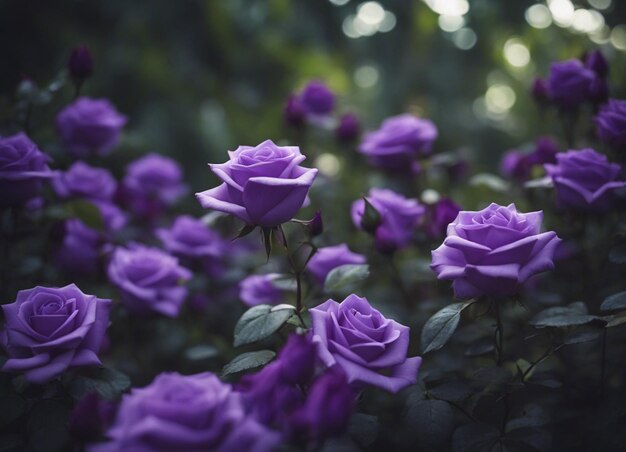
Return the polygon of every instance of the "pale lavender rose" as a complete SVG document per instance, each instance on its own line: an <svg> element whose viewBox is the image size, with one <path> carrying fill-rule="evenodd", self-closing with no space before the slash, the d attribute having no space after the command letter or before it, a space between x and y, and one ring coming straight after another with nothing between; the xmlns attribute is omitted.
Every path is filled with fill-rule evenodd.
<svg viewBox="0 0 626 452"><path fill-rule="evenodd" d="M58 196L63 199L76 197L89 199L110 201L114 196L117 186L117 182L107 169L93 167L83 162L76 162L66 171L57 175L52 182L53 187Z"/></svg>
<svg viewBox="0 0 626 452"><path fill-rule="evenodd" d="M185 376L175 373L163 373L157 376L151 384L143 388L135 388L123 398L114 423L106 435L111 441L92 445L87 449L91 452L138 451L173 451L262 452L273 451L280 441L280 435L264 426L247 414L240 394L234 391L231 386L220 381L216 375L207 372Z"/></svg>
<svg viewBox="0 0 626 452"><path fill-rule="evenodd" d="M49 157L38 149L37 145L30 140L23 132L9 137L0 138L0 208L21 205L36 197L40 194L44 180L52 178L55 174L48 168Z"/></svg>
<svg viewBox="0 0 626 452"><path fill-rule="evenodd" d="M351 294L343 302L339 303L331 299L320 305L309 310L312 322L313 341L318 344L319 359L328 367L339 365L345 373L350 383L376 386L394 393L416 382L417 374L422 360L421 357L407 357L409 341L409 328L385 317L377 310L370 305L367 299Z"/></svg>
<svg viewBox="0 0 626 452"><path fill-rule="evenodd" d="M595 118L596 129L598 136L602 142L610 146L618 152L626 152L626 100L610 99L608 103L602 107L600 111Z"/></svg>
<svg viewBox="0 0 626 452"><path fill-rule="evenodd" d="M359 152L367 156L370 163L375 166L385 169L404 172L415 171L419 168L414 159L430 154L434 142L438 135L437 129L432 121L418 118L410 114L403 114L386 119L378 130L365 134L359 147Z"/></svg>
<svg viewBox="0 0 626 452"><path fill-rule="evenodd" d="M127 118L118 112L112 104L106 99L93 99L85 97L80 97L58 114L56 121L56 126L63 143L71 154L76 157L82 158L94 155L107 155L118 143L121 130L127 122Z"/></svg>
<svg viewBox="0 0 626 452"><path fill-rule="evenodd" d="M45 383L57 377L69 368L102 365L97 355L102 344L105 331L108 325L111 300L97 298L96 296L84 294L75 284L59 288L36 287L32 289L19 291L15 302L2 306L5 318L5 327L0 337L1 343L7 352L9 359L2 367L3 372L23 372L27 380L34 383Z"/></svg>
<svg viewBox="0 0 626 452"><path fill-rule="evenodd" d="M263 275L251 275L242 280L239 285L239 297L243 303L249 306L253 306L263 304L275 305L284 300L284 292L274 285L274 281L282 275L276 274L267 274Z"/></svg>
<svg viewBox="0 0 626 452"><path fill-rule="evenodd" d="M622 181L620 175L621 169L620 165L609 162L606 156L588 148L579 151L573 150L557 155L557 163L544 165L547 174L551 177L555 187L557 196L557 203L562 207L583 211L602 212L608 210L613 202L614 190L626 186L626 182Z"/></svg>
<svg viewBox="0 0 626 452"><path fill-rule="evenodd" d="M188 292L184 283L191 279L192 273L187 269L179 265L178 259L157 248L148 247L137 244L131 244L126 248L116 248L114 252L108 267L109 280L119 289L122 295L121 299L130 311L140 314L159 313L171 317L177 317Z"/></svg>
<svg viewBox="0 0 626 452"><path fill-rule="evenodd" d="M513 203L506 207L494 203L480 211L461 211L453 222L448 225L447 236L442 245L432 252L432 262L431 267L437 274L438 279L451 280L455 296L464 299L489 295L497 296L514 295L530 277L553 268L555 250L561 241L553 231L541 233L541 226L543 215L541 211L525 213L518 212Z"/></svg>
<svg viewBox="0 0 626 452"><path fill-rule="evenodd" d="M340 266L350 264L364 264L366 261L366 257L360 254L355 253L350 250L346 244L338 244L340 245L319 248L307 265L307 270L318 284L323 285L328 274L334 269Z"/></svg>
<svg viewBox="0 0 626 452"><path fill-rule="evenodd" d="M371 188L366 198L381 216L381 222L376 229L375 236L377 240L384 241L386 247L405 248L411 243L417 228L425 212L425 207L413 199L408 199L388 189ZM351 214L354 225L358 228L363 229L361 224L365 208L365 202L362 198L352 204Z"/></svg>
<svg viewBox="0 0 626 452"><path fill-rule="evenodd" d="M210 168L224 183L215 188L195 194L202 207L229 213L239 218L249 225L268 227L274 227L292 219L305 202L309 190L317 173L317 169L309 169L299 165L306 157L300 153L299 147L289 146L281 147L268 140L255 147L241 146L236 151L229 151L230 160L222 164L209 164Z"/></svg>

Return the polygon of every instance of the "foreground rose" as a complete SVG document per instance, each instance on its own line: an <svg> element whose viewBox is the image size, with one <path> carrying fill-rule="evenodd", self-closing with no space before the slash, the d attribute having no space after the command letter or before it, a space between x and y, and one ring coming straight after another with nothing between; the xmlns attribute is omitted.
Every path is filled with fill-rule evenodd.
<svg viewBox="0 0 626 452"><path fill-rule="evenodd" d="M318 250L310 260L307 266L307 270L313 277L318 284L323 285L328 274L334 269L340 266L348 264L364 264L366 260L365 256L352 252L345 243L339 245L319 248Z"/></svg>
<svg viewBox="0 0 626 452"><path fill-rule="evenodd" d="M73 156L81 158L95 154L102 155L109 153L118 142L121 130L127 121L126 117L118 112L112 104L106 99L93 99L85 97L80 97L60 112L57 117L56 122L57 129L64 145Z"/></svg>
<svg viewBox="0 0 626 452"><path fill-rule="evenodd" d="M579 151L570 151L557 155L557 163L544 165L545 170L552 179L556 190L558 204L562 207L585 211L606 211L611 207L613 199L613 190L626 186L626 182L620 180L620 165L609 162L606 156L598 153L592 149L584 149Z"/></svg>
<svg viewBox="0 0 626 452"><path fill-rule="evenodd" d="M417 168L414 161L417 157L429 154L433 144L438 135L437 129L432 121L418 118L410 114L403 114L386 119L378 130L365 134L358 151L367 156L371 164L385 169L397 171L411 171Z"/></svg>
<svg viewBox="0 0 626 452"><path fill-rule="evenodd" d="M619 152L626 152L626 101L622 100L610 99L608 104L604 105L598 114L595 118L595 122L598 136L602 142L607 144Z"/></svg>
<svg viewBox="0 0 626 452"><path fill-rule="evenodd" d="M92 167L84 162L78 161L71 166L66 172L60 174L52 180L53 187L58 196L64 199L74 197L78 197L96 200L103 200L107 201L112 199L117 187L117 183L109 171L103 168L98 168Z"/></svg>
<svg viewBox="0 0 626 452"><path fill-rule="evenodd" d="M522 213L517 211L513 203L506 207L494 203L480 211L461 211L453 222L448 226L446 238L441 246L432 252L432 262L431 267L437 274L438 279L452 280L455 296L459 298L471 298L486 295L512 295L518 292L521 285L533 275L554 268L553 258L556 248L561 241L553 231L540 233L543 212Z"/></svg>
<svg viewBox="0 0 626 452"><path fill-rule="evenodd" d="M176 258L157 248L152 248L137 244L132 244L127 248L117 248L114 252L108 267L108 275L111 282L121 290L123 303L132 311L141 314L157 312L170 317L176 317L187 294L187 288L182 284L191 278L192 274L188 269L180 266Z"/></svg>
<svg viewBox="0 0 626 452"><path fill-rule="evenodd" d="M385 317L370 305L367 299L351 294L340 304L332 299L310 310L314 343L318 343L318 350L320 358L325 365L330 367L337 363L346 374L349 382L370 384L395 393L407 386L415 383L421 362L421 357L407 358L409 339L409 328Z"/></svg>
<svg viewBox="0 0 626 452"><path fill-rule="evenodd" d="M221 382L214 374L208 372L200 374L185 376L175 373L162 373L147 387L133 390L123 398L113 426L106 432L111 442L90 446L89 451L219 451L223 452L246 451L264 452L273 450L279 444L280 436L259 423L246 413L239 394L233 391L230 385Z"/></svg>
<svg viewBox="0 0 626 452"><path fill-rule="evenodd" d="M52 178L53 174L47 164L50 159L47 155L41 152L36 145L23 132L15 135L0 139L0 208L4 207L20 205L40 195L43 180Z"/></svg>
<svg viewBox="0 0 626 452"><path fill-rule="evenodd" d="M208 208L232 214L250 225L266 227L274 227L292 219L302 206L318 170L298 166L305 158L297 147L281 147L268 140L255 147L241 146L236 151L229 151L230 160L222 164L209 164L210 168L224 183L215 188L196 194L197 199L204 208Z"/></svg>
<svg viewBox="0 0 626 452"><path fill-rule="evenodd" d="M592 85L596 77L595 73L584 65L581 61L574 59L553 63L550 68L550 73L547 81L549 97L552 102L558 107L564 109L569 109L574 108L587 101L590 100Z"/></svg>
<svg viewBox="0 0 626 452"><path fill-rule="evenodd" d="M110 300L98 298L92 295L84 294L74 283L61 288L36 287L32 289L19 291L15 302L2 306L5 317L5 329L0 338L9 358L1 369L5 372L24 372L27 380L34 383L44 383L53 379L69 368L81 366L97 366L102 364L97 355L100 348L109 319Z"/></svg>

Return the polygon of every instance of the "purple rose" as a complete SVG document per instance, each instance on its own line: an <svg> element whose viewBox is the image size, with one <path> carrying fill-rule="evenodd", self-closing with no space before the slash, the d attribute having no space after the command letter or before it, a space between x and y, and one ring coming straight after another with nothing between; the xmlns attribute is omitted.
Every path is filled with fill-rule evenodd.
<svg viewBox="0 0 626 452"><path fill-rule="evenodd" d="M385 389L394 393L416 382L417 373L421 363L421 357L407 358L409 339L409 328L385 317L370 305L367 299L351 294L341 304L331 299L309 311L312 321L313 341L318 343L318 350L321 361L329 368L336 364L343 369L350 383L365 383Z"/></svg>
<svg viewBox="0 0 626 452"><path fill-rule="evenodd" d="M308 192L317 174L317 169L310 169L298 165L305 159L298 147L289 146L283 147L275 145L270 139L255 147L241 146L236 151L229 151L230 160L222 164L209 164L210 168L224 183L215 188L196 194L200 204L204 207L232 214L248 224L266 227L274 227L292 219L304 203Z"/></svg>
<svg viewBox="0 0 626 452"><path fill-rule="evenodd" d="M48 167L49 157L40 151L36 145L23 132L15 135L0 139L0 208L21 205L40 194L43 180L52 178L54 174Z"/></svg>
<svg viewBox="0 0 626 452"><path fill-rule="evenodd" d="M307 266L307 270L318 284L323 285L328 274L334 269L340 266L348 264L364 264L366 260L365 256L350 251L346 244L319 248L316 254L310 260Z"/></svg>
<svg viewBox="0 0 626 452"><path fill-rule="evenodd" d="M541 78L535 78L532 85L531 90L531 94L534 99L539 105L543 106L549 103L549 95L547 82Z"/></svg>
<svg viewBox="0 0 626 452"><path fill-rule="evenodd" d="M78 161L73 164L66 172L58 174L52 181L53 187L58 196L63 199L74 197L86 198L96 200L111 200L115 194L117 183L109 171L103 168L98 168L92 167L84 162Z"/></svg>
<svg viewBox="0 0 626 452"><path fill-rule="evenodd" d="M106 155L114 148L118 141L121 130L127 121L126 117L118 112L112 104L106 99L93 99L85 97L80 97L61 111L58 115L56 121L57 129L64 145L74 157L83 158L94 154L99 155Z"/></svg>
<svg viewBox="0 0 626 452"><path fill-rule="evenodd" d="M157 229L155 235L163 242L165 249L176 256L193 259L208 259L213 260L222 257L226 251L226 244L217 232L211 229L204 223L200 220L188 215L182 215L177 217L170 229Z"/></svg>
<svg viewBox="0 0 626 452"><path fill-rule="evenodd" d="M530 153L525 153L521 151L513 150L506 153L501 160L500 169L502 174L508 177L512 177L521 181L525 181L530 178L534 166L543 164L556 162L556 155L559 151L558 146L550 137L541 137L536 140L535 149Z"/></svg>
<svg viewBox="0 0 626 452"><path fill-rule="evenodd" d="M64 225L65 233L62 244L57 251L55 257L55 262L57 266L69 275L82 276L92 275L97 273L100 255L100 247L102 244L102 236L95 230L86 226L83 222L77 219L71 219L66 221Z"/></svg>
<svg viewBox="0 0 626 452"><path fill-rule="evenodd" d="M527 157L528 164L532 167L534 165L542 165L546 163L552 163L556 162L556 156L559 151L559 146L552 138L545 136L537 138L535 144L535 148Z"/></svg>
<svg viewBox="0 0 626 452"><path fill-rule="evenodd" d="M1 370L11 372L24 372L27 380L34 383L45 383L62 374L66 369L81 366L97 366L102 365L97 355L102 343L105 331L108 325L111 300L97 298L96 296L84 294L76 285L72 284L61 288L36 287L32 289L19 291L15 302L1 306L5 316L5 330L1 341L9 357Z"/></svg>
<svg viewBox="0 0 626 452"><path fill-rule="evenodd" d="M431 151L433 143L438 135L437 129L432 121L418 118L410 114L403 114L386 119L378 130L365 134L358 151L367 156L372 165L394 171L411 171L415 168L414 161L417 157L428 155Z"/></svg>
<svg viewBox="0 0 626 452"><path fill-rule="evenodd" d="M334 107L335 101L335 95L322 81L314 80L308 83L301 92L299 96L302 105L307 112L314 115L325 115L331 113Z"/></svg>
<svg viewBox="0 0 626 452"><path fill-rule="evenodd" d="M316 347L309 335L304 335L293 333L289 335L287 342L279 352L277 360L280 364L282 378L289 383L299 385L307 385L315 373L316 357Z"/></svg>
<svg viewBox="0 0 626 452"><path fill-rule="evenodd" d="M367 196L368 200L381 216L381 222L376 229L375 235L378 240L389 242L397 248L405 248L410 244L420 221L425 213L425 208L414 199L408 199L388 189L371 188ZM365 203L363 199L359 199L352 204L351 214L354 225L359 229L362 229L361 222L365 209Z"/></svg>
<svg viewBox="0 0 626 452"><path fill-rule="evenodd" d="M239 296L242 302L248 306L253 306L261 304L266 304L275 305L284 300L284 293L274 285L273 281L281 275L277 274L267 274L265 275L252 275L247 277L240 282L239 287L240 291Z"/></svg>
<svg viewBox="0 0 626 452"><path fill-rule="evenodd" d="M121 230L127 223L128 219L126 213L123 211L116 205L111 202L97 200L92 203L99 209L104 225L105 232L111 232Z"/></svg>
<svg viewBox="0 0 626 452"><path fill-rule="evenodd" d="M306 117L306 111L299 97L294 95L290 95L287 100L283 109L283 116L286 123L291 126L296 127L300 127L304 124Z"/></svg>
<svg viewBox="0 0 626 452"><path fill-rule="evenodd" d="M431 267L437 274L438 279L452 280L455 296L459 298L471 298L486 295L512 295L518 292L521 285L533 275L552 269L555 250L561 241L554 231L540 233L543 215L541 211L526 213L517 212L514 203L506 207L494 203L480 211L461 211L455 220L448 227L447 236L442 245L432 252L432 262Z"/></svg>
<svg viewBox="0 0 626 452"><path fill-rule="evenodd" d="M592 70L599 76L603 78L607 76L609 72L609 63L600 50L595 50L586 55L585 61L585 66Z"/></svg>
<svg viewBox="0 0 626 452"><path fill-rule="evenodd" d="M75 406L70 417L69 427L72 434L83 442L95 440L99 438L114 419L116 408L115 403L110 401L101 399L96 392L88 392Z"/></svg>
<svg viewBox="0 0 626 452"><path fill-rule="evenodd" d="M427 218L425 224L426 230L430 238L435 239L445 236L449 224L454 221L458 214L462 210L460 206L450 199L446 198L442 198L432 205L428 206Z"/></svg>
<svg viewBox="0 0 626 452"><path fill-rule="evenodd" d="M72 51L67 66L70 76L77 81L83 81L91 75L93 71L93 66L94 66L92 54L88 46L84 45L77 45Z"/></svg>
<svg viewBox="0 0 626 452"><path fill-rule="evenodd" d="M600 212L608 210L612 204L614 190L625 186L626 182L620 180L621 165L608 162L607 157L591 149L585 149L577 151L573 150L557 155L557 163L544 165L545 170L552 179L556 190L558 204L562 207L578 210Z"/></svg>
<svg viewBox="0 0 626 452"><path fill-rule="evenodd" d="M626 100L621 100L611 99L606 105L605 104L595 118L595 122L598 136L602 142L609 145L617 151L622 152L626 151Z"/></svg>
<svg viewBox="0 0 626 452"><path fill-rule="evenodd" d="M192 273L187 269L180 266L176 258L159 249L131 243L128 248L116 248L108 267L109 280L121 290L122 300L129 310L141 314L156 312L171 317L176 317L187 294L187 288L181 284L192 278Z"/></svg>
<svg viewBox="0 0 626 452"><path fill-rule="evenodd" d="M569 109L574 108L590 99L591 86L596 76L592 70L585 67L582 62L576 59L564 61L551 64L548 82L548 90L550 99L558 108Z"/></svg>
<svg viewBox="0 0 626 452"><path fill-rule="evenodd" d="M354 113L348 113L341 116L339 123L335 131L338 141L351 141L357 138L359 134L360 130L360 122L358 118Z"/></svg>
<svg viewBox="0 0 626 452"><path fill-rule="evenodd" d="M175 373L163 373L157 376L151 384L144 388L136 388L123 397L115 422L107 432L110 442L91 446L90 451L178 451L197 451L206 450L226 452L239 451L269 452L278 445L280 438L278 434L268 429L246 414L240 395L232 390L231 386L221 382L214 374L208 372L200 374L185 376Z"/></svg>

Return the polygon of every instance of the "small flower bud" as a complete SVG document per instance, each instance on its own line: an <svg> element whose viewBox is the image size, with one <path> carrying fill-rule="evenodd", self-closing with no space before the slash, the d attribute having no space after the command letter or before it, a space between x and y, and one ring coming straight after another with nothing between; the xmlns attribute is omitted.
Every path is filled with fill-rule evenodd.
<svg viewBox="0 0 626 452"><path fill-rule="evenodd" d="M68 63L68 71L73 79L79 81L83 81L93 74L93 58L89 47L85 45L77 45L72 51Z"/></svg>
<svg viewBox="0 0 626 452"><path fill-rule="evenodd" d="M376 231L382 220L381 216L377 209L372 205L366 197L362 197L365 203L365 207L363 215L361 221L361 226L363 230L370 234L374 234Z"/></svg>

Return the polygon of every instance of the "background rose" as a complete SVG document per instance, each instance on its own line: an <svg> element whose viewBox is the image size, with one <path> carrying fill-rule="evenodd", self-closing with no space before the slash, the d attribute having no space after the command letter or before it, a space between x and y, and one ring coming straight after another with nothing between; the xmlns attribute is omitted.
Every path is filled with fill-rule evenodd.
<svg viewBox="0 0 626 452"><path fill-rule="evenodd" d="M412 199L408 199L388 189L371 188L366 198L379 213L381 217L381 222L376 231L376 236L379 236L392 245L398 248L403 248L409 245L412 240L418 225L425 212L425 207L419 204L417 200ZM361 223L365 208L365 202L362 198L352 204L351 214L353 223L358 229L362 229Z"/></svg>
<svg viewBox="0 0 626 452"><path fill-rule="evenodd" d="M322 82L317 80L312 80L303 89L299 96L302 105L307 113L319 115L329 114L333 110L335 102L335 97L332 91Z"/></svg>
<svg viewBox="0 0 626 452"><path fill-rule="evenodd" d="M553 231L540 233L543 212L519 213L513 203L506 207L493 203L481 211L461 211L456 218L448 227L447 236L442 245L432 252L432 262L431 267L437 274L438 279L453 280L454 295L459 298L471 298L486 295L512 295L519 291L520 285L533 275L554 268L553 257L560 240Z"/></svg>
<svg viewBox="0 0 626 452"><path fill-rule="evenodd" d="M557 155L557 163L544 165L545 170L552 179L556 190L558 204L563 207L586 211L605 211L611 207L613 199L613 190L625 186L626 182L619 180L621 168L618 164L610 163L605 155L600 154L592 149L585 149L578 151L570 151Z"/></svg>
<svg viewBox="0 0 626 452"><path fill-rule="evenodd" d="M14 206L22 204L29 200L38 196L41 190L43 180L53 177L54 173L50 171L47 164L50 159L47 155L41 152L36 145L23 132L4 138L0 138L0 207Z"/></svg>
<svg viewBox="0 0 626 452"><path fill-rule="evenodd" d="M85 225L81 220L75 219L71 219L64 222L64 236L61 244L55 254L55 264L69 275L76 276L81 276L92 275L97 273L100 255L100 247L103 241L102 235L95 230Z"/></svg>
<svg viewBox="0 0 626 452"><path fill-rule="evenodd" d="M50 288L38 286L33 289L18 291L16 302L2 306L5 317L5 329L2 335L2 344L10 357L1 370L12 372L24 372L27 380L36 383L44 383L62 374L66 369L81 366L97 366L101 364L97 354L101 346L108 323L111 300L97 298L96 296L84 294L76 285L71 284L60 288Z"/></svg>
<svg viewBox="0 0 626 452"><path fill-rule="evenodd" d="M403 114L386 119L378 130L365 134L358 151L367 156L370 163L376 166L390 170L407 171L414 169L414 162L415 158L429 154L438 135L437 129L432 121L418 118L410 114Z"/></svg>
<svg viewBox="0 0 626 452"><path fill-rule="evenodd" d="M188 269L180 266L176 258L159 249L131 243L127 248L116 248L108 267L108 275L111 282L121 290L122 300L131 311L142 314L157 312L170 317L176 317L187 294L187 288L181 284L190 279L192 275Z"/></svg>
<svg viewBox="0 0 626 452"><path fill-rule="evenodd" d="M80 97L61 111L58 115L56 121L57 129L64 145L65 145L70 153L76 157L86 157L93 154L102 155L109 153L118 141L121 130L127 121L126 117L118 112L112 104L106 99L93 99L86 97Z"/></svg>
<svg viewBox="0 0 626 452"><path fill-rule="evenodd" d="M226 245L217 232L211 229L204 223L200 220L188 215L181 215L176 218L170 229L159 229L154 233L163 243L166 249L177 256L190 258L221 257L226 250Z"/></svg>
<svg viewBox="0 0 626 452"><path fill-rule="evenodd" d="M191 450L195 451L206 450L229 452L234 451L251 451L260 452L271 451L278 443L280 439L278 434L268 429L247 415L242 404L240 395L232 391L230 386L220 381L214 374L208 372L200 374L185 376L175 373L163 373L157 376L151 384L144 388L136 388L123 397L114 425L106 432L111 441L103 444L94 445L88 449L94 451L117 451L124 450L149 451Z"/></svg>
<svg viewBox="0 0 626 452"><path fill-rule="evenodd" d="M284 293L273 284L274 279L280 276L279 274L268 274L264 275L251 275L242 280L239 284L239 296L242 302L248 306L253 306L261 304L268 304L272 305L279 304L284 298Z"/></svg>
<svg viewBox="0 0 626 452"><path fill-rule="evenodd" d="M409 339L409 328L385 317L370 305L367 299L351 294L341 304L331 299L309 311L312 321L313 340L319 345L318 351L321 360L327 366L339 365L347 375L348 381L368 384L382 388L392 392L397 392L405 387L415 383L421 362L421 357L407 358Z"/></svg>
<svg viewBox="0 0 626 452"><path fill-rule="evenodd" d="M596 126L598 135L601 141L609 145L615 149L622 152L626 151L626 101L622 100L611 99L607 104L602 107L595 119Z"/></svg>
<svg viewBox="0 0 626 452"><path fill-rule="evenodd" d="M293 218L305 201L308 192L317 173L317 169L310 169L298 166L305 158L297 147L281 147L274 144L270 139L255 147L241 146L236 151L229 151L230 160L222 164L209 164L210 168L224 183L215 188L196 194L197 199L203 207L225 212L236 216L248 224L266 227L275 227Z"/></svg>
<svg viewBox="0 0 626 452"><path fill-rule="evenodd" d="M352 252L345 243L340 245L319 248L307 265L307 270L313 277L318 284L323 285L327 276L333 269L345 264L364 264L366 260L365 256Z"/></svg>
<svg viewBox="0 0 626 452"><path fill-rule="evenodd" d="M590 99L592 83L596 77L594 72L590 69L586 68L582 62L576 59L553 63L550 67L550 73L547 81L550 100L557 106L561 108L574 108Z"/></svg>
<svg viewBox="0 0 626 452"><path fill-rule="evenodd" d="M103 168L96 168L78 160L66 171L57 175L52 181L53 187L58 196L64 199L72 197L80 197L97 200L111 200L115 193L117 187L117 183L109 171Z"/></svg>
<svg viewBox="0 0 626 452"><path fill-rule="evenodd" d="M457 216L461 210L460 206L450 199L446 198L442 198L435 203L428 206L427 219L425 223L425 228L430 238L433 239L439 238L445 236L448 226Z"/></svg>

